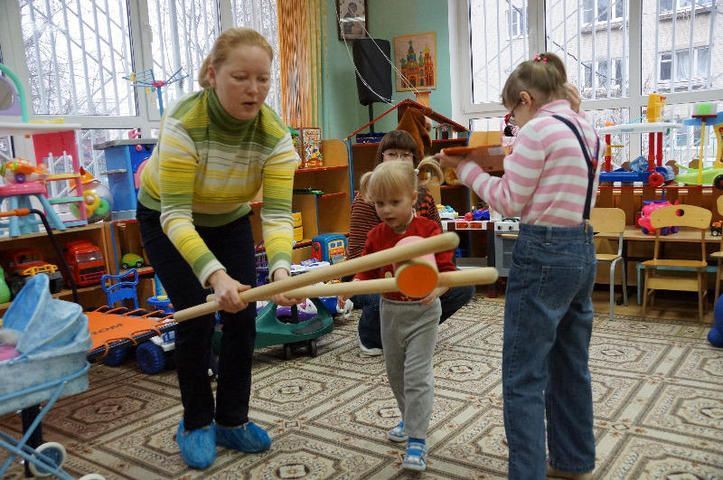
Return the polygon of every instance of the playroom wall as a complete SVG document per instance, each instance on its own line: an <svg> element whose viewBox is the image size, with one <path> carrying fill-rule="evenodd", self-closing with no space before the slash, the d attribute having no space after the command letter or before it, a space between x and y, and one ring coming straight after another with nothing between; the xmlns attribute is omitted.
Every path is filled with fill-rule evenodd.
<svg viewBox="0 0 723 480"><path fill-rule="evenodd" d="M448 5L446 0L368 0L368 15L369 31L373 37L393 41L394 36L435 31L437 46L437 89L431 91L430 104L432 109L446 116L452 115L449 46ZM353 63L351 59L351 42L348 51L343 41L338 38L336 22L336 0L327 0L327 11L324 34L323 71L322 129L324 138L344 138L354 130L368 121L368 108L358 101ZM375 125L375 132L390 131L396 126L397 118L395 114L390 114ZM414 98L413 92L396 92L393 87L393 104L405 98ZM390 106L380 103L374 103L374 117L384 112Z"/></svg>

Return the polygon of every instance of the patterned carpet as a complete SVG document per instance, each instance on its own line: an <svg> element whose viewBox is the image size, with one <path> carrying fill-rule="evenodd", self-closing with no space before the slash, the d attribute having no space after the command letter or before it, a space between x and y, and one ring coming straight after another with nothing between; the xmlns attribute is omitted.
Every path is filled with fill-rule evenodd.
<svg viewBox="0 0 723 480"><path fill-rule="evenodd" d="M402 447L385 440L384 432L398 422L398 412L386 381L382 357L361 357L356 342L356 314L349 320L338 319L334 331L319 340L319 357L309 358L301 352L292 360L284 361L279 347L257 353L251 418L269 430L274 440L271 451L258 455L244 455L221 449L213 468L202 472L185 469L172 436L182 411L174 371L150 377L137 372L132 364L117 369L94 364L90 373L91 388L83 394L59 401L43 424L45 440L61 441L69 451L66 467L74 476L96 471L109 479L380 479L403 478L448 479L501 479L506 477L506 448L503 429L500 369L503 307L499 300L475 300L442 326L435 361L437 388L430 434L429 470L413 476L400 470ZM591 349L597 446L596 479L722 479L723 471L723 350L712 348L705 339L707 329L704 325L666 320L647 322L623 315L610 322L605 313L597 316ZM16 414L0 418L0 429L16 436L20 426ZM18 464L7 478L23 478Z"/></svg>

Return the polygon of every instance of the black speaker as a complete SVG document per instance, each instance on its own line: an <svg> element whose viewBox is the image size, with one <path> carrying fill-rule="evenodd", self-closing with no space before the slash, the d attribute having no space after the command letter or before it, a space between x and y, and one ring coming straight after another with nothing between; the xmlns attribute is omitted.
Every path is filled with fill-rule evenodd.
<svg viewBox="0 0 723 480"><path fill-rule="evenodd" d="M359 100L361 104L366 106L376 102L391 102L392 88L391 66L388 57L390 60L390 44L389 40L363 38L354 40L353 49L353 58L357 73L356 81Z"/></svg>

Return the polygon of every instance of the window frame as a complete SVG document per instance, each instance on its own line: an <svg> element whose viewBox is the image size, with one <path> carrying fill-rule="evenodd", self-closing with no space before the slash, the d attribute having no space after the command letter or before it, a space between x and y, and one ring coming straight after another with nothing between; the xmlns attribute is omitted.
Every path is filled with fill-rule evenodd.
<svg viewBox="0 0 723 480"><path fill-rule="evenodd" d="M160 127L160 115L154 99L141 88L135 88L136 115L118 116L62 115L64 122L79 124L82 129L127 129L140 128L144 137L153 137L152 132ZM31 91L20 20L19 0L0 0L0 10L6 13L0 17L0 47L3 53L4 64L13 70L19 78L27 92ZM153 69L152 34L150 23L144 12L148 12L148 0L125 0L128 8L128 23L130 31L130 52L135 72ZM220 31L234 25L232 0L214 0L218 5ZM52 120L62 118L58 115L42 115L43 119Z"/></svg>
<svg viewBox="0 0 723 480"><path fill-rule="evenodd" d="M472 120L493 117L503 117L506 111L500 102L472 104L472 93L471 51L469 29L470 0L448 0L450 43L450 58L452 110L452 117L461 124L471 125ZM587 99L583 100L583 108L588 111L610 109L625 108L629 110L631 118L641 115L647 104L648 95L642 93L642 1L630 0L628 5L629 19L629 66L639 66L628 71L628 96L621 98ZM543 2L535 2L529 1L528 9L529 52L545 51L545 20ZM666 104L670 105L708 101L716 101L723 97L723 89L713 89L666 93ZM631 136L631 152L640 151L640 136Z"/></svg>

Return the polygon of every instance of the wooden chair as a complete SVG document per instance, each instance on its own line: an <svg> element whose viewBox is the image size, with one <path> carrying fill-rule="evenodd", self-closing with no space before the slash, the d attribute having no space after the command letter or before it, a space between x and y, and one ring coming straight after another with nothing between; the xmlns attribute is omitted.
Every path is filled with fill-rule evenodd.
<svg viewBox="0 0 723 480"><path fill-rule="evenodd" d="M622 209L616 208L594 208L591 213L590 222L594 232L598 233L617 234L617 253L605 253L598 251L596 257L598 262L610 263L609 282L609 315L611 321L614 317L615 291L615 273L618 262L621 266L621 279L623 299L624 305L628 305L626 277L626 266L623 255L623 236L626 224L626 214Z"/></svg>
<svg viewBox="0 0 723 480"><path fill-rule="evenodd" d="M703 322L704 310L704 299L706 292L706 271L707 263L706 259L705 234L711 223L712 212L702 207L681 204L661 208L651 213L651 224L655 231L654 258L643 262L645 273L643 297L643 315L646 315L648 296L653 294L657 290L698 292L698 310L700 321ZM700 260L673 258L661 258L661 228L671 226L686 227L700 231ZM693 273L695 277L686 277L685 273Z"/></svg>
<svg viewBox="0 0 723 480"><path fill-rule="evenodd" d="M721 272L721 268L723 256L723 235L721 235L721 241L719 251L711 253L710 257L716 259L717 263L716 277L715 294L713 301L715 303L719 297L720 291ZM718 197L717 202L717 210L719 214L723 215L723 195Z"/></svg>

